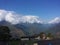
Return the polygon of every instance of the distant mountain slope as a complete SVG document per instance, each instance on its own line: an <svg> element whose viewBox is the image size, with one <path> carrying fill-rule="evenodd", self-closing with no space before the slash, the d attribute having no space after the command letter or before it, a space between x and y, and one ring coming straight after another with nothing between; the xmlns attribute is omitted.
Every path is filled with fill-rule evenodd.
<svg viewBox="0 0 60 45"><path fill-rule="evenodd" d="M57 34L55 33L60 32L60 23L56 24L52 24L52 26L48 28L49 29L45 32L48 32L49 34L49 32L53 34Z"/></svg>
<svg viewBox="0 0 60 45"><path fill-rule="evenodd" d="M25 34L27 35L31 35L38 34L41 32L47 31L46 30L46 28L43 24L39 23L22 23L14 25L13 25L10 23L6 21L2 21L1 20L0 25L4 25L8 26L13 33L17 34L19 34L15 31L21 31ZM22 30L20 30L20 29L21 29ZM15 32L13 32L13 31L14 31Z"/></svg>
<svg viewBox="0 0 60 45"><path fill-rule="evenodd" d="M34 24L28 23L29 24L25 23L20 24L14 25L15 27L19 29L20 28L22 28L24 32L28 35L40 34L38 33L42 32L45 32L47 27L46 28L43 24L37 23L32 23Z"/></svg>
<svg viewBox="0 0 60 45"><path fill-rule="evenodd" d="M21 29L19 29L9 23L5 21L1 21L0 24L0 26L5 26L9 27L10 31L11 34L13 38L18 38L24 36L26 36L23 30Z"/></svg>
<svg viewBox="0 0 60 45"><path fill-rule="evenodd" d="M29 36L30 35L39 34L40 32L44 32L49 33L50 32L54 34L57 32L60 32L60 23L51 24L47 24L35 23L21 23L14 25L6 21L1 21L0 23L0 27L2 25L8 26L9 27L11 31L11 35L14 37Z"/></svg>

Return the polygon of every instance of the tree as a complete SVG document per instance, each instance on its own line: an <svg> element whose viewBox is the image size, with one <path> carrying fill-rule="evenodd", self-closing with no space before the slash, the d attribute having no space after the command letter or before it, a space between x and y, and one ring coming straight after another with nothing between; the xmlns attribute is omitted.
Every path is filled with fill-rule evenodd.
<svg viewBox="0 0 60 45"><path fill-rule="evenodd" d="M9 40L10 38L10 29L6 26L0 26L0 40Z"/></svg>

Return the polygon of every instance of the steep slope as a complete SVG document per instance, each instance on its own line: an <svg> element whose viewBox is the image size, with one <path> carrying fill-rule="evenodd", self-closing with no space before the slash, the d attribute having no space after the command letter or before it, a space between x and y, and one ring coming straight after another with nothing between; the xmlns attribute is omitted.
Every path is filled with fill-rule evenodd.
<svg viewBox="0 0 60 45"><path fill-rule="evenodd" d="M5 26L9 27L10 31L11 34L13 38L19 38L23 36L26 36L23 30L21 29L19 29L15 27L9 23L5 21L1 21L0 24L0 26Z"/></svg>
<svg viewBox="0 0 60 45"><path fill-rule="evenodd" d="M17 26L15 27L19 29L20 28L24 29L22 30L27 34L25 35L30 35L39 34L41 32L45 32L47 27L42 24L38 23L32 23L34 24L28 23L30 24L25 23L21 23L23 24L18 24L13 26Z"/></svg>
<svg viewBox="0 0 60 45"><path fill-rule="evenodd" d="M60 18L58 17L55 18L47 23L52 26L50 27L49 28L47 31L48 32L52 32L50 33L57 34L55 33L60 32Z"/></svg>
<svg viewBox="0 0 60 45"><path fill-rule="evenodd" d="M49 33L51 33L55 35L56 37L57 32L60 32L60 23L56 24L50 25L52 26L48 28L46 32Z"/></svg>

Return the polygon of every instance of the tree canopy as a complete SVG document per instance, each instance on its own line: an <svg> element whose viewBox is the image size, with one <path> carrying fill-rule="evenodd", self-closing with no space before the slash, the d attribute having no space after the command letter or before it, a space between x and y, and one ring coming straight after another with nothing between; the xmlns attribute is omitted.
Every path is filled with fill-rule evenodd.
<svg viewBox="0 0 60 45"><path fill-rule="evenodd" d="M6 26L0 26L0 40L9 40L10 36L10 29Z"/></svg>

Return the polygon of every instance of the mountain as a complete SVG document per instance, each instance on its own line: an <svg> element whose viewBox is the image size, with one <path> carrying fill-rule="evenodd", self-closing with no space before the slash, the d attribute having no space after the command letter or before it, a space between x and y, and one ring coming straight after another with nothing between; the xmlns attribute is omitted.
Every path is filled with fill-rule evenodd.
<svg viewBox="0 0 60 45"><path fill-rule="evenodd" d="M46 33L52 33L56 38L56 36L58 32L60 36L60 23L56 24L54 24L50 27L47 29Z"/></svg>
<svg viewBox="0 0 60 45"><path fill-rule="evenodd" d="M18 15L18 14L16 14L15 12L7 11L6 10L0 10L0 13L1 15L0 15L0 25L7 25L7 26L11 26L12 27L12 26L18 29L22 29L23 32L27 35L32 35L32 34L38 33L39 31L43 31L43 28L42 28L43 26L41 25L43 23L38 16L32 16L32 15L24 15L23 17L22 15ZM37 29L37 32L36 32ZM11 25L13 25L11 26Z"/></svg>
<svg viewBox="0 0 60 45"><path fill-rule="evenodd" d="M55 34L58 32L60 32L60 18L58 17L55 18L47 23L52 26L51 27L50 26L46 32L49 32Z"/></svg>
<svg viewBox="0 0 60 45"><path fill-rule="evenodd" d="M46 32L46 33L50 32L55 34L55 33L60 31L60 23L56 24L47 24L35 23L22 23L14 25L13 25L10 23L6 21L2 21L1 20L0 25L8 26L9 27L11 31L11 35L14 37L29 36L30 34L30 36L35 34L39 34L41 32ZM54 33L54 31L55 31L55 32Z"/></svg>
<svg viewBox="0 0 60 45"><path fill-rule="evenodd" d="M22 30L25 34L30 35L40 32L40 31L45 31L43 30L44 28L43 28L44 26L42 25L43 22L42 21L38 16L32 16L32 15L20 15L15 13L15 12L12 11L0 10L0 23L1 25L7 25L7 26L11 26L11 27L13 26L14 27L18 29L22 29ZM13 25L11 26L11 25ZM8 23L7 23L8 22Z"/></svg>
<svg viewBox="0 0 60 45"><path fill-rule="evenodd" d="M30 35L39 34L41 32L45 32L49 26L49 25L37 23L32 23L34 24L28 23L22 23L20 24L14 25L15 27L19 29L20 28L24 30L22 31L24 31L26 35Z"/></svg>
<svg viewBox="0 0 60 45"><path fill-rule="evenodd" d="M23 34L22 35L25 34L26 36L29 36L29 35L39 34L40 32L43 32L46 31L47 28L48 27L40 23L20 23L20 24L13 25L10 23L6 21L2 21L0 22L0 25L8 26L10 28L11 32L13 32L13 34L15 34L16 35L17 34L18 35L18 32L20 32L21 31ZM20 35L21 35L21 34Z"/></svg>
<svg viewBox="0 0 60 45"><path fill-rule="evenodd" d="M19 29L12 25L8 22L4 21L1 21L0 24L0 26L5 26L9 27L10 31L10 33L12 36L12 38L19 38L23 36L26 36L23 30L22 32L22 29Z"/></svg>
<svg viewBox="0 0 60 45"><path fill-rule="evenodd" d="M57 17L50 21L46 24L37 16L27 15L23 15L17 14L13 11L0 10L0 26L4 25L9 27L11 31L11 35L14 37L18 37L28 35L40 34L38 33L43 32L49 32L53 33L60 32L60 18L58 17Z"/></svg>

